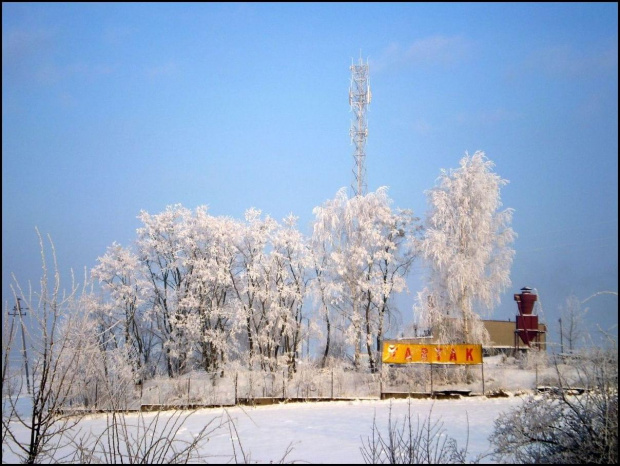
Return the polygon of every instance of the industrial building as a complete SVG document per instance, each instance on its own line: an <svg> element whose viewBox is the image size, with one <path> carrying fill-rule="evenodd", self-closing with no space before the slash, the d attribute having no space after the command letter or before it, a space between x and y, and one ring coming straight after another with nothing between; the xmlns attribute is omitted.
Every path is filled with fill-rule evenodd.
<svg viewBox="0 0 620 466"><path fill-rule="evenodd" d="M534 312L534 304L537 300L537 295L532 292L531 288L523 287L520 294L513 295L519 311L514 320L482 320L490 338L489 344L483 346L484 356L490 356L501 353L513 355L518 352L523 352L531 350L539 350L546 351L546 340L547 328L545 324L539 322L538 316ZM431 329L411 338L405 338L385 340L383 344L441 344L434 335L438 334Z"/></svg>

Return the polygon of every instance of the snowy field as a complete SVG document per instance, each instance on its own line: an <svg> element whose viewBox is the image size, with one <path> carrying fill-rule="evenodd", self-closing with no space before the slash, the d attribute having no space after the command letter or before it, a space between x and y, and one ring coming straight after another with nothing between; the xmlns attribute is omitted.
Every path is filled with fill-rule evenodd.
<svg viewBox="0 0 620 466"><path fill-rule="evenodd" d="M285 461L319 463L364 463L360 448L370 434L374 416L379 427L387 426L389 410L392 405L392 420L404 417L409 409L409 400L380 401L365 401L291 404L243 409L238 407L227 410L228 415L234 420L241 444L252 461L266 463L279 461L290 446L293 450L286 456ZM472 455L488 453L489 447L488 438L492 432L493 420L502 412L519 403L520 399L511 397L498 399L475 398L455 400L411 400L411 409L414 416L424 420L432 410L432 419L443 422L447 435L456 439L460 447L464 447L467 440L468 423L470 432L469 449ZM222 432L210 438L206 454L225 455L231 451L230 436L227 432ZM188 433L202 425L205 419L222 414L222 410L202 410L197 412L194 419L188 422Z"/></svg>
<svg viewBox="0 0 620 466"><path fill-rule="evenodd" d="M175 440L190 441L205 425L220 426L210 433L207 441L200 450L200 455L209 463L236 462L244 460L258 463L281 462L336 463L342 464L365 463L361 448L371 434L374 420L382 435L386 435L390 408L393 422L402 422L410 407L414 426L430 417L432 422L442 424L443 435L455 439L460 450L467 447L469 461L480 459L481 463L492 463L490 438L495 420L503 413L519 405L522 400L518 393L533 393L537 375L533 368L518 368L514 364L502 364L502 357L485 358L485 376L488 388L501 388L509 393L509 397L495 398L483 396L462 397L458 399L364 400L325 402L284 403L267 406L199 409L193 412L175 436ZM99 435L106 427L106 415L87 415L80 423L78 438L88 433ZM19 459L3 445L3 463L18 463ZM18 408L23 415L29 411L29 397L21 396ZM174 415L172 411L160 412L159 429ZM126 414L126 423L135 427L141 414ZM156 413L143 413L143 421L147 424L157 417ZM67 446L56 452L59 457L71 452L72 446ZM17 432L27 438L26 429L18 428ZM142 434L132 433L138 442Z"/></svg>
<svg viewBox="0 0 620 466"><path fill-rule="evenodd" d="M403 419L411 405L412 419L424 421L430 413L432 421L443 423L444 434L457 440L459 448L464 448L468 441L468 459L490 453L490 439L493 429L493 420L522 401L517 395L506 398L471 397L452 400L432 400L428 399L303 403L284 404L269 406L202 409L194 412L176 437L180 440L189 440L212 419L217 424L224 422L222 427L211 434L201 453L209 463L233 462L233 441L239 456L241 446L246 456L251 462L266 463L283 461L292 462L355 464L365 463L360 449L370 434L374 418L378 427L385 433L391 406L393 421ZM100 433L106 426L105 415L89 415L81 422L82 432ZM4 448L3 462L16 463L17 458ZM135 424L139 414L129 414L126 419L128 424ZM171 412L160 413L160 426L171 416ZM225 422L228 418L233 420L236 427L236 434ZM155 417L156 413L144 413L146 422ZM492 458L486 455L481 462L492 463Z"/></svg>

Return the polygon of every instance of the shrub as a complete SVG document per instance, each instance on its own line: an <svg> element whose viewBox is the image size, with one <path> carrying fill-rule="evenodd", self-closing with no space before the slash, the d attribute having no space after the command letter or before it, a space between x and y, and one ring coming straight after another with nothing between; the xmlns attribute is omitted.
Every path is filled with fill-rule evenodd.
<svg viewBox="0 0 620 466"><path fill-rule="evenodd" d="M616 464L618 459L618 383L617 344L615 340L607 349L592 349L573 361L575 374L571 374L572 386L568 384L556 360L555 367L559 382L557 389L526 398L521 406L513 410L507 416L501 416L495 421L494 432L490 440L494 448L494 456L499 462L536 464L543 463L568 464Z"/></svg>
<svg viewBox="0 0 620 466"><path fill-rule="evenodd" d="M411 404L409 402L408 411L402 421L392 421L392 408L390 404L387 431L382 434L374 418L371 435L361 447L362 454L366 464L464 464L467 453L467 446L463 449L459 449L456 440L447 436L442 422L438 420L431 421L432 408L427 418L421 422L419 416L416 421L412 420Z"/></svg>

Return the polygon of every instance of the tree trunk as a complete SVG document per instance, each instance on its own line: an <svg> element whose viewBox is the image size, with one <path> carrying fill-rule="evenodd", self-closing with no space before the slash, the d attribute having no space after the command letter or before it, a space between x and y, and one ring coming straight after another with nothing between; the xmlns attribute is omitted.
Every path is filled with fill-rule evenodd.
<svg viewBox="0 0 620 466"><path fill-rule="evenodd" d="M329 317L329 311L327 311L326 314L326 344L325 349L322 360L321 367L324 368L326 367L327 361L329 354L330 347L331 325Z"/></svg>

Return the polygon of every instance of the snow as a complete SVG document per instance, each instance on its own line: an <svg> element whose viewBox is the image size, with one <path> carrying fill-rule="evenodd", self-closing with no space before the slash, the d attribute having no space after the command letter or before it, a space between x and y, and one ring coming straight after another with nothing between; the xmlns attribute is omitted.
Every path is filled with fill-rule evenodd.
<svg viewBox="0 0 620 466"><path fill-rule="evenodd" d="M209 435L209 440L200 451L209 460L217 459L226 462L233 456L232 440L237 440L252 462L265 463L280 461L286 454L285 461L320 463L360 464L364 462L360 449L370 434L374 418L381 431L386 432L390 407L392 411L392 422L402 420L411 405L412 419L423 421L431 414L431 420L442 423L447 436L456 439L460 449L465 447L469 436L468 457L472 459L479 455L487 455L491 452L489 439L493 430L493 421L502 413L518 405L521 401L520 397L490 398L481 396L447 400L416 399L382 400L370 400L281 404L268 406L200 409L191 414L176 439L189 440L212 419L219 425L220 420L232 419L236 428L236 434L225 425ZM106 415L88 415L80 423L82 431L101 432L106 426ZM16 457L5 449L4 460L9 463L18 462ZM128 424L136 424L139 414L127 414ZM171 416L173 412L162 412L160 426ZM155 417L156 413L143 413L147 422ZM488 455L482 462L492 462Z"/></svg>
<svg viewBox="0 0 620 466"><path fill-rule="evenodd" d="M387 427L389 411L391 406L393 420L401 419L407 414L410 402L413 418L423 421L430 413L432 420L443 422L447 435L457 440L460 447L464 447L467 441L467 433L469 425L469 451L472 456L489 453L490 447L488 439L492 432L494 419L521 401L518 397L490 399L482 397L453 400L398 400L338 402L258 407L250 409L234 408L227 411L236 424L240 440L244 448L251 453L251 460L263 463L280 460L289 445L294 449L285 459L292 461L301 461L313 463L332 463L347 464L364 462L360 448L371 432L374 417L379 428ZM216 447L217 451L227 442L226 435L209 442L211 448ZM203 411L198 416L209 414Z"/></svg>

